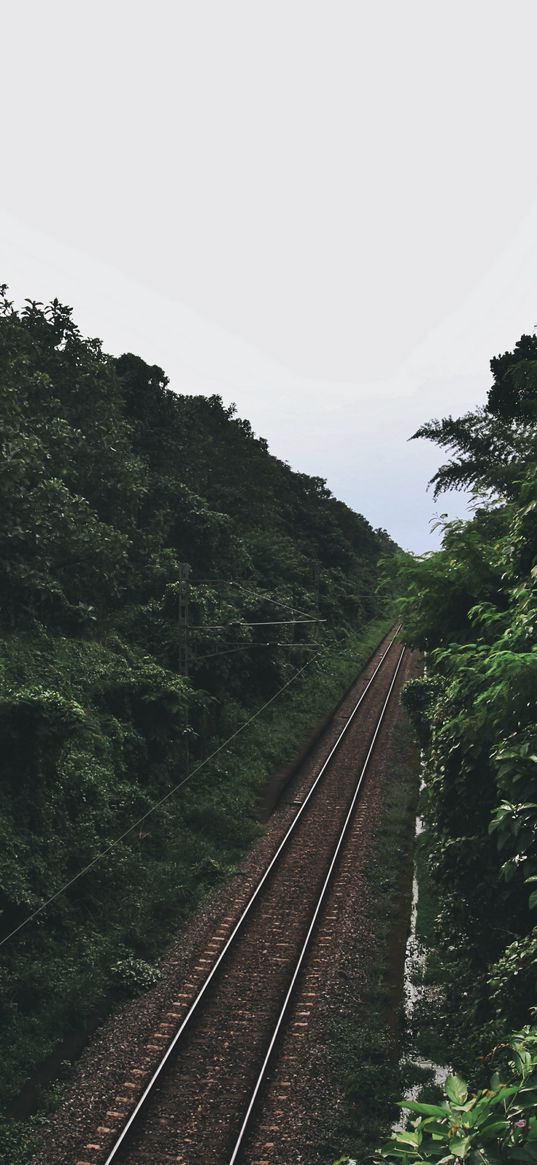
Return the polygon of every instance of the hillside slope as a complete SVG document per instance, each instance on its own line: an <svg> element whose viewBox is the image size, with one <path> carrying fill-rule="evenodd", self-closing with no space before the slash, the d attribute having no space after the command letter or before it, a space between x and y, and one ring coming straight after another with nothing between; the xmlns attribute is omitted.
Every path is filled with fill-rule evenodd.
<svg viewBox="0 0 537 1165"><path fill-rule="evenodd" d="M374 640L381 605L376 594L379 557L394 549L389 538L332 496L322 480L293 472L217 397L181 397L169 390L164 372L133 355L106 356L98 341L83 339L65 306L29 303L18 313L4 291L0 328L3 450L0 527L2 808L0 812L1 936L23 926L3 947L1 1021L5 1042L0 1094L6 1103L68 1027L76 1027L103 999L149 982L154 972L146 962L207 887L225 876L258 828L251 811L261 784L337 697L356 666L350 648ZM205 759L289 682L286 699L209 764ZM150 816L80 878L76 875L149 810ZM178 797L166 797L196 766L204 766Z"/></svg>

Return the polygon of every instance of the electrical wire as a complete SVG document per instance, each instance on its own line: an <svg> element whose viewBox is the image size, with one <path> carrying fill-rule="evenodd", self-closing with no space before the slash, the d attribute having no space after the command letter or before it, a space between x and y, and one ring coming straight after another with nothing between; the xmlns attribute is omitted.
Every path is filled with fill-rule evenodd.
<svg viewBox="0 0 537 1165"><path fill-rule="evenodd" d="M236 580L216 579L191 579L190 582L194 585L215 584L219 583L231 586L237 587L240 591L257 599L264 599L292 612L298 614L309 616L312 612L306 612L267 594L252 590L245 587Z"/></svg>
<svg viewBox="0 0 537 1165"><path fill-rule="evenodd" d="M263 647L284 647L289 646L301 649L305 648L309 650L319 650L319 644L306 644L296 643L295 641L283 642L274 641L270 642L259 643L251 642L238 647L230 648L226 650L211 653L201 656L194 656L192 660L192 665L194 668L197 663L216 657Z"/></svg>
<svg viewBox="0 0 537 1165"><path fill-rule="evenodd" d="M279 599L275 599L271 595L246 588L236 580L224 579L199 579L189 578L189 582L194 586L201 585L210 585L219 584L238 587L241 590L257 599L263 598L278 605L286 608L299 614L308 615L312 612L305 612L286 603ZM352 596L361 597L370 597L378 593L372 586L360 589L353 588L352 592Z"/></svg>
<svg viewBox="0 0 537 1165"><path fill-rule="evenodd" d="M266 594L253 591L242 586L242 584L235 582L235 586L244 593L259 599L265 599L285 609L287 609L297 614L309 616L312 612L305 612Z"/></svg>
<svg viewBox="0 0 537 1165"><path fill-rule="evenodd" d="M310 618L305 619L283 620L245 622L238 620L224 624L216 625L189 625L189 632L197 631L202 632L206 630L225 629L228 627L247 627L285 625L311 623L325 623L328 619Z"/></svg>
<svg viewBox="0 0 537 1165"><path fill-rule="evenodd" d="M190 579L191 585L209 585L220 584L238 588L240 591L257 599L264 599L294 613L306 616L310 616L312 611L306 612L267 594L262 592L258 592L245 587L236 580L222 579ZM352 594L352 598L371 598L376 592L370 588L359 590L353 589Z"/></svg>
<svg viewBox="0 0 537 1165"><path fill-rule="evenodd" d="M241 733L297 679L317 657L313 656L299 669L293 675L272 697L207 757L151 807L138 819L53 894L42 904L32 912L0 941L0 948L32 921L46 910L49 905L53 902L104 858L122 841L145 821L153 813L165 803L182 787Z"/></svg>

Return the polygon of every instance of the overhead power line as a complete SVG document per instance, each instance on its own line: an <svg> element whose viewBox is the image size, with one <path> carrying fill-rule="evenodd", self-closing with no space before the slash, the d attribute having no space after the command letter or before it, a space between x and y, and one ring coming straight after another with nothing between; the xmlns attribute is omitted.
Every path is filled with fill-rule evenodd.
<svg viewBox="0 0 537 1165"><path fill-rule="evenodd" d="M247 651L258 648L277 647L292 647L300 649L316 650L319 651L319 643L310 644L304 643L298 643L294 641L284 642L275 641L271 642L258 643L252 642L240 646L206 654L202 656L194 656L193 661L194 666L204 660L234 653Z"/></svg>
<svg viewBox="0 0 537 1165"><path fill-rule="evenodd" d="M313 656L299 669L293 675L283 686L219 746L141 816L52 895L6 935L0 942L0 946L4 945L32 921L46 910L52 903L109 854L128 836L143 823L159 808L164 804L197 773L225 748L272 704L311 664L317 656Z"/></svg>
<svg viewBox="0 0 537 1165"><path fill-rule="evenodd" d="M208 624L193 626L189 630L194 631L202 632L206 630L223 629L230 627L248 627L281 625L323 623L327 621L326 619L310 618L305 619L281 620L246 622L238 620L232 621L225 624L211 625Z"/></svg>
<svg viewBox="0 0 537 1165"><path fill-rule="evenodd" d="M310 612L305 612L278 599L263 593L256 592L245 587L241 584L237 582L235 584L239 590L256 598L261 598L276 604L281 607L289 610L297 614L308 616L312 613Z"/></svg>
<svg viewBox="0 0 537 1165"><path fill-rule="evenodd" d="M264 592L259 592L245 587L236 580L222 579L191 579L192 585L211 585L220 584L238 588L244 593L251 596L256 599L264 599L292 612L307 616L311 615L311 610L306 612L287 603ZM378 593L377 588L372 585L370 587L364 588L352 588L349 597L360 598L370 598Z"/></svg>
<svg viewBox="0 0 537 1165"><path fill-rule="evenodd" d="M222 579L192 579L193 585L211 585L220 584L235 587L244 593L253 597L258 600L264 599L292 612L298 614L309 616L312 612L306 612L266 593L253 590L244 586L236 580Z"/></svg>

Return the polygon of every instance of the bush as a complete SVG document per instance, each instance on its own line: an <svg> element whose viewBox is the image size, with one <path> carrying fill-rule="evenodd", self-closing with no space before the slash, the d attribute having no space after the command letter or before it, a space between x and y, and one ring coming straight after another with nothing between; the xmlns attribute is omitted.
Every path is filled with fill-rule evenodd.
<svg viewBox="0 0 537 1165"><path fill-rule="evenodd" d="M427 1162L436 1162L440 1165L458 1165L465 1160L471 1165L529 1165L537 1160L537 1027L527 1026L510 1037L507 1060L505 1044L496 1049L493 1054L500 1058L499 1070L494 1072L489 1087L470 1095L465 1081L457 1075L449 1076L445 1085L445 1098L441 1104L427 1104L405 1100L400 1102L403 1108L418 1115L409 1128L395 1134L374 1156L376 1163L389 1162L405 1165L423 1165Z"/></svg>
<svg viewBox="0 0 537 1165"><path fill-rule="evenodd" d="M131 998L143 993L156 984L161 979L161 971L144 960L131 956L125 959L116 962L111 969L115 987L119 994Z"/></svg>

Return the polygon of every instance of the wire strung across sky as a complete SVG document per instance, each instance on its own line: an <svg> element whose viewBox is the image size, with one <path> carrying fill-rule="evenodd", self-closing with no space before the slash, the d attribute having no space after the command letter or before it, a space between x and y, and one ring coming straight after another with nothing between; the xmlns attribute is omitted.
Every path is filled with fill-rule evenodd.
<svg viewBox="0 0 537 1165"><path fill-rule="evenodd" d="M310 618L305 619L281 620L246 622L240 620L236 620L223 624L217 624L189 625L189 632L196 631L202 632L206 630L223 629L230 627L245 627L268 626L299 624L325 623L327 619Z"/></svg>
<svg viewBox="0 0 537 1165"><path fill-rule="evenodd" d="M38 916L42 914L52 903L111 852L158 809L169 800L194 776L221 752L256 719L316 660L340 645L326 642L323 646L290 643L277 646L319 647L318 651L312 656L270 698L221 744L170 790L69 880L6 935L0 941L0 948L4 945ZM348 642L345 640L346 645L339 648L338 654L347 654L349 650ZM261 645L247 644L248 648Z"/></svg>
<svg viewBox="0 0 537 1165"><path fill-rule="evenodd" d="M262 643L251 642L239 646L216 652L212 652L202 656L193 656L193 666L205 660L219 656L240 652L248 651L252 649L274 647L292 647L301 650L319 650L319 643L298 643L294 641L281 642L277 641Z"/></svg>
<svg viewBox="0 0 537 1165"><path fill-rule="evenodd" d="M32 921L46 910L53 902L111 852L128 836L159 808L169 800L183 786L228 745L270 706L314 661L317 656L312 656L293 675L284 685L234 732L208 756L114 840L44 902L32 912L0 941L0 947L9 941Z"/></svg>
<svg viewBox="0 0 537 1165"><path fill-rule="evenodd" d="M244 586L236 580L222 579L190 579L191 585L211 585L220 584L235 587L244 593L259 600L264 599L292 612L296 614L307 616L311 616L311 611L307 612L301 610L280 599L265 593L258 592Z"/></svg>
<svg viewBox="0 0 537 1165"><path fill-rule="evenodd" d="M236 580L222 579L190 579L191 586L210 585L224 585L237 588L246 594L258 600L264 599L292 612L298 614L310 617L313 611L306 612L287 603L264 592L259 592L245 587ZM377 593L377 588L371 587L358 589L353 587L352 597L359 598L370 598Z"/></svg>
<svg viewBox="0 0 537 1165"><path fill-rule="evenodd" d="M235 586L244 593L254 597L264 599L274 603L297 614L308 616L312 613L310 612L305 612L264 593L259 593L244 587L244 586L236 581Z"/></svg>

